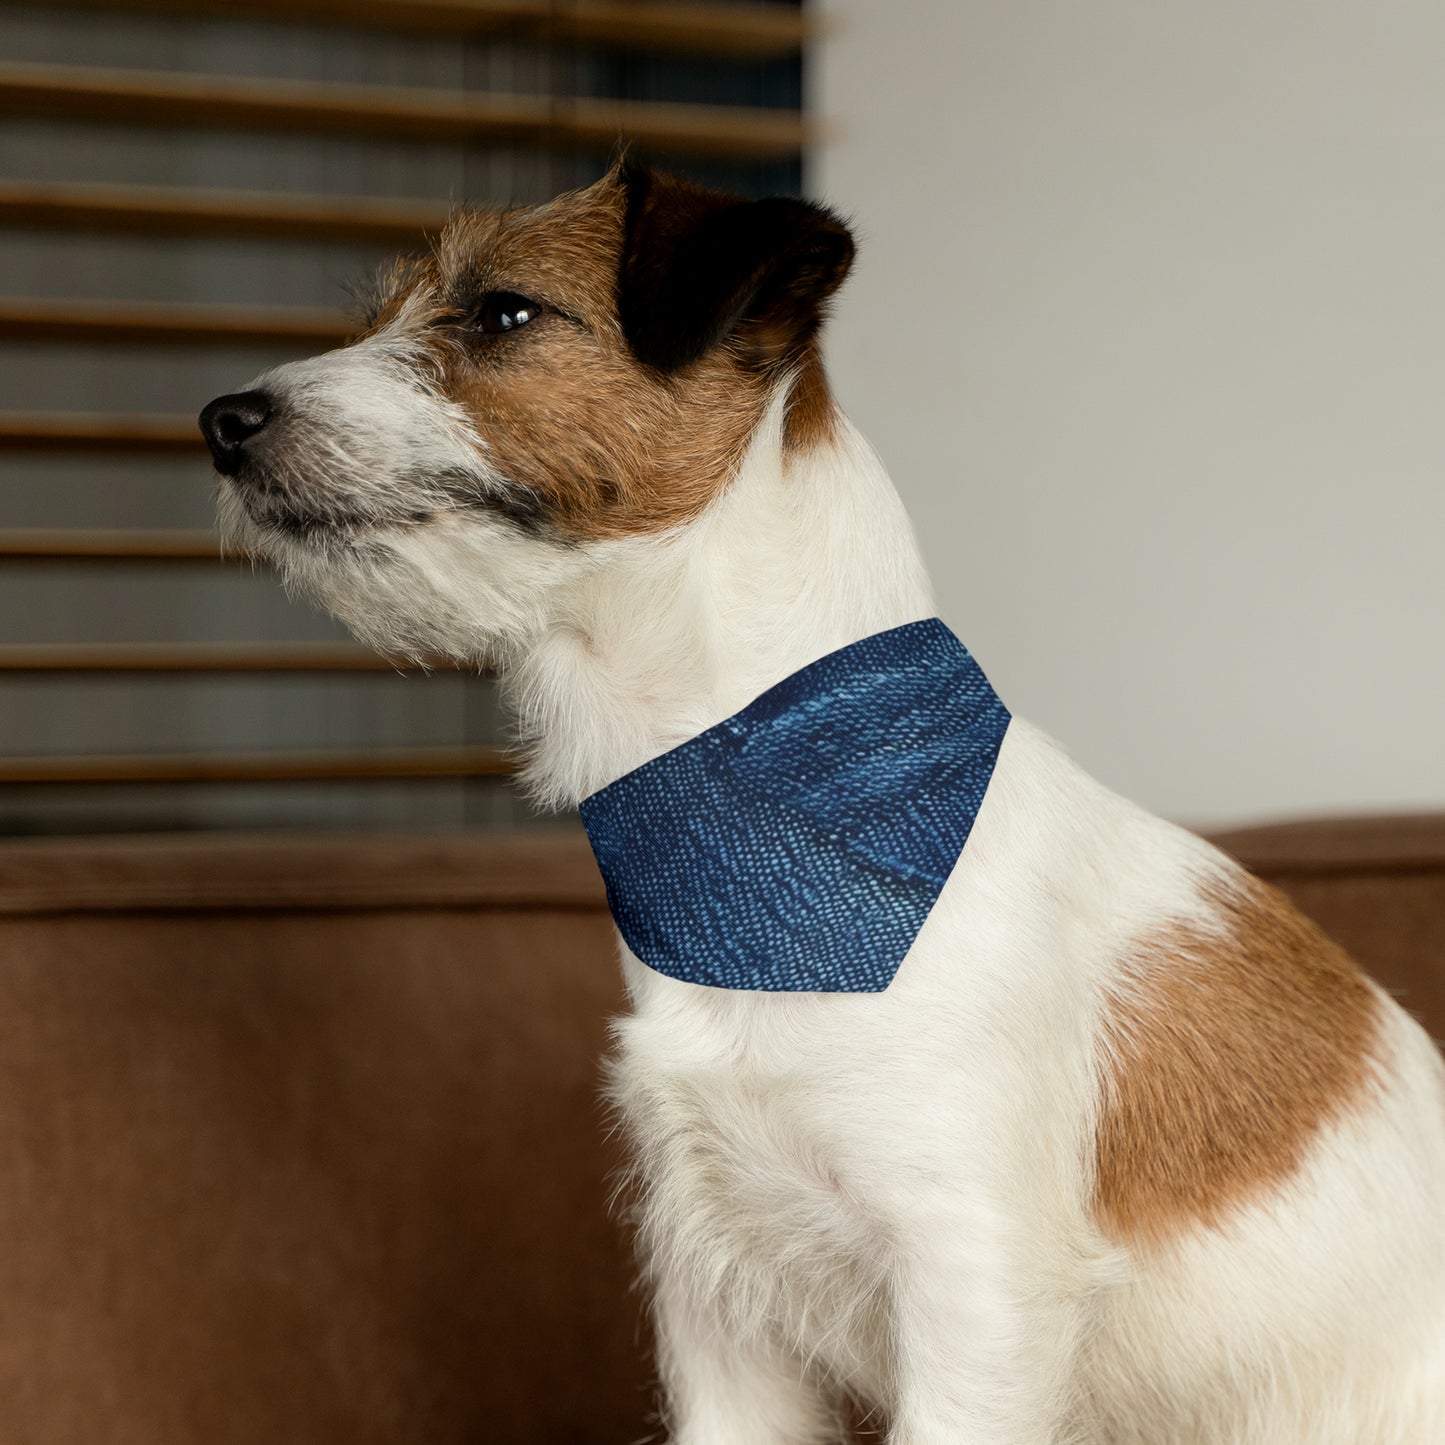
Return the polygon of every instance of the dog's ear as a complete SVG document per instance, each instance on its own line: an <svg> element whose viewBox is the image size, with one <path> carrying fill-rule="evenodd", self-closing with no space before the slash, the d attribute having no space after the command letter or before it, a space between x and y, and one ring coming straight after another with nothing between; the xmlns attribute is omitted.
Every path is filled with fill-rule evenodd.
<svg viewBox="0 0 1445 1445"><path fill-rule="evenodd" d="M736 336L749 358L763 365L792 359L819 328L828 298L843 281L854 256L853 238L841 220L822 206L783 197L751 201L704 189L624 160L615 172L626 197L625 226L618 284L619 315L626 340L639 360L666 374L687 365L730 336Z"/></svg>

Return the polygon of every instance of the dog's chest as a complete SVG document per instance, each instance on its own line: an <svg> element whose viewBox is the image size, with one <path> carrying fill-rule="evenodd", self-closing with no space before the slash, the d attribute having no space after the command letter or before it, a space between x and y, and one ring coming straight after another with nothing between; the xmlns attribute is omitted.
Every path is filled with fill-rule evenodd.
<svg viewBox="0 0 1445 1445"><path fill-rule="evenodd" d="M628 1020L618 1029L622 1046L614 1065L614 1089L636 1151L642 1186L641 1215L651 1257L661 1251L694 1279L712 1281L715 1306L740 1322L783 1338L822 1366L856 1381L876 1379L883 1325L883 1244L839 1147L847 1100L804 1073L766 1072L745 1052L725 1058L679 1049L676 1031L645 1015Z"/></svg>

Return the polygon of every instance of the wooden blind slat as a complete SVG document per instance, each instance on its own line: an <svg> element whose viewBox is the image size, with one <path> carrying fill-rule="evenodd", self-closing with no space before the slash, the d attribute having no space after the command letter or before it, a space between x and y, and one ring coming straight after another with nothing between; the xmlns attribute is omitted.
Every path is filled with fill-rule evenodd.
<svg viewBox="0 0 1445 1445"><path fill-rule="evenodd" d="M52 451L116 453L203 454L206 449L195 418L188 416L64 412L0 412L0 451Z"/></svg>
<svg viewBox="0 0 1445 1445"><path fill-rule="evenodd" d="M261 238L306 243L326 241L394 247L417 245L425 235L440 232L448 217L449 207L413 202L216 190L0 180L0 225L41 229L159 235L211 235Z"/></svg>
<svg viewBox="0 0 1445 1445"><path fill-rule="evenodd" d="M0 113L63 120L220 130L377 137L398 140L550 146L607 151L623 136L656 150L726 159L788 158L798 155L812 135L798 112L654 102L625 102L592 98L478 94L423 88L393 88L310 81L302 82L25 63L0 64Z"/></svg>
<svg viewBox="0 0 1445 1445"><path fill-rule="evenodd" d="M193 562L250 561L248 557L222 556L218 538L212 531L168 529L164 530L77 529L0 529L0 561L170 561Z"/></svg>
<svg viewBox="0 0 1445 1445"><path fill-rule="evenodd" d="M780 5L679 4L672 0L650 3L645 0L588 0L561 8L552 0L535 0L525 21L560 42L618 47L653 48L711 56L765 59L797 54L815 30L800 8ZM452 9L469 1L455 0Z"/></svg>
<svg viewBox="0 0 1445 1445"><path fill-rule="evenodd" d="M162 454L205 454L205 444L194 416L144 416L131 413L77 412L0 412L0 451L151 452Z"/></svg>
<svg viewBox="0 0 1445 1445"><path fill-rule="evenodd" d="M411 670L407 663L392 661L354 645L306 643L157 643L87 644L0 644L0 674L267 673L348 673L399 672Z"/></svg>
<svg viewBox="0 0 1445 1445"><path fill-rule="evenodd" d="M230 345L330 349L357 333L359 326L342 313L328 308L231 306L0 297L0 340L80 342L87 345L105 343Z"/></svg>
<svg viewBox="0 0 1445 1445"><path fill-rule="evenodd" d="M0 783L21 784L274 782L489 777L509 776L516 768L501 749L474 746L359 750L285 750L246 752L0 756Z"/></svg>
<svg viewBox="0 0 1445 1445"><path fill-rule="evenodd" d="M675 0L572 0L559 6L555 0L246 0L245 17L352 28L481 37L502 37L546 43L664 50L705 56L751 58L784 57L798 52L809 37L810 25L797 7L723 3L679 3ZM49 0L72 8L236 17L236 0Z"/></svg>

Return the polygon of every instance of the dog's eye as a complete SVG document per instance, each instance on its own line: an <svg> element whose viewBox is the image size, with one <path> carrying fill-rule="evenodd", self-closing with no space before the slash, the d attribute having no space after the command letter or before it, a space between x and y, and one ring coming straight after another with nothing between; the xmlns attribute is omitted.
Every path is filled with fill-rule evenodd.
<svg viewBox="0 0 1445 1445"><path fill-rule="evenodd" d="M472 320L477 329L487 334L498 334L516 329L535 319L542 309L540 304L518 293L498 291L487 294L473 313Z"/></svg>

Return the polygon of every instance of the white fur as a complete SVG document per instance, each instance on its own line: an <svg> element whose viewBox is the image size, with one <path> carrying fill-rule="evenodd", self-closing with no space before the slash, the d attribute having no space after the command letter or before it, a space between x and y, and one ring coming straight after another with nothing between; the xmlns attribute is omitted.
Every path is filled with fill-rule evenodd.
<svg viewBox="0 0 1445 1445"><path fill-rule="evenodd" d="M965 854L892 986L880 995L751 994L708 989L662 977L623 951L633 1013L618 1023L612 1088L639 1161L641 1241L654 1291L670 1434L676 1445L806 1445L834 1440L843 1390L879 1404L895 1445L1424 1445L1445 1440L1445 1088L1439 1056L1418 1028L1388 1001L1379 1098L1320 1134L1301 1173L1280 1193L1240 1208L1225 1229L1189 1229L1171 1249L1137 1254L1105 1239L1090 1213L1102 1003L1132 942L1170 919L1209 917L1201 889L1233 868L1208 845L1109 794L1028 724L1015 720ZM667 535L563 548L470 512L380 534L360 551L261 534L234 505L230 523L376 644L495 661L521 725L531 786L544 801L565 806L736 710L798 667L857 638L934 613L931 594L906 517L876 456L845 422L833 442L785 461L780 392L734 481L700 520ZM480 466L486 451L423 385L394 393L370 371L364 407L387 434L368 446L384 493L397 450L458 447ZM333 357L276 373L267 384L324 408L343 405L355 375ZM392 436L392 405L408 418Z"/></svg>

